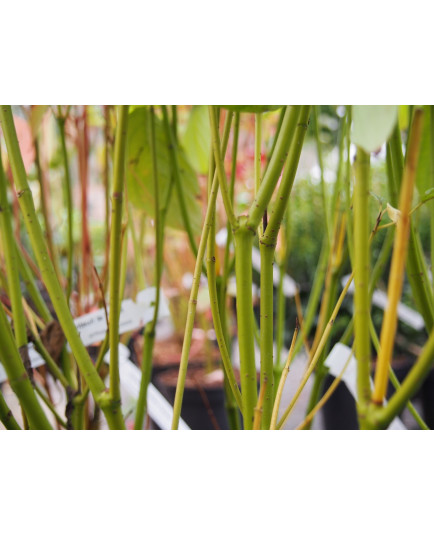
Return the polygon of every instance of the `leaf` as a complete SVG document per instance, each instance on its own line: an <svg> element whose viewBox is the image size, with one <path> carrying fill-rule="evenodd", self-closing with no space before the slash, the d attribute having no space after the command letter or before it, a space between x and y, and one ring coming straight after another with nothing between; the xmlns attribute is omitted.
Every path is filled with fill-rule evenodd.
<svg viewBox="0 0 434 536"><path fill-rule="evenodd" d="M421 197L420 202L423 203L429 201L434 198L434 188L431 188L424 192L424 193Z"/></svg>
<svg viewBox="0 0 434 536"><path fill-rule="evenodd" d="M423 129L416 178L416 183L419 195L423 196L426 191L432 186L432 176L431 147L431 134L430 111L428 106L424 106L424 114Z"/></svg>
<svg viewBox="0 0 434 536"><path fill-rule="evenodd" d="M211 133L208 110L207 106L195 105L191 110L186 130L182 139L182 144L188 158L196 172L205 175L208 173L211 138Z"/></svg>
<svg viewBox="0 0 434 536"><path fill-rule="evenodd" d="M364 105L366 106L355 105L353 108L353 126L352 141L357 145L369 153L380 149L384 142L388 140L396 124L398 117L398 106L372 106Z"/></svg>
<svg viewBox="0 0 434 536"><path fill-rule="evenodd" d="M261 113L278 110L284 105L218 105L225 109L237 112L246 113Z"/></svg>
<svg viewBox="0 0 434 536"><path fill-rule="evenodd" d="M153 182L149 124L150 114L149 109L145 107L137 107L129 115L128 138L127 182L128 190L128 198L135 207L144 211L154 218L154 186ZM184 193L193 232L197 235L201 233L202 219L201 207L197 199L200 192L196 174L189 163L183 150L179 147L177 151L180 173L180 178ZM162 121L156 115L155 120L156 145L160 205L166 198L171 181L171 171L168 146ZM166 225L176 229L183 229L184 226L175 187L173 187L171 198L166 218Z"/></svg>
<svg viewBox="0 0 434 536"><path fill-rule="evenodd" d="M390 219L393 223L397 224L401 216L401 212L397 209L392 206L388 203L387 206L387 212Z"/></svg>

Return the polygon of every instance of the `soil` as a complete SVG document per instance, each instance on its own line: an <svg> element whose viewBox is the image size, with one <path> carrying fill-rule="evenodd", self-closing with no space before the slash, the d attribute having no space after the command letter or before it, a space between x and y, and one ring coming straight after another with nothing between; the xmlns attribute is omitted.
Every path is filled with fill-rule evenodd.
<svg viewBox="0 0 434 536"><path fill-rule="evenodd" d="M185 387L191 389L196 389L198 384L199 385L207 389L222 389L224 381L223 369L217 369L209 373L208 373L202 368L194 368L187 371ZM172 387L176 387L179 372L178 369L171 369L158 375L158 383L163 383L168 386Z"/></svg>

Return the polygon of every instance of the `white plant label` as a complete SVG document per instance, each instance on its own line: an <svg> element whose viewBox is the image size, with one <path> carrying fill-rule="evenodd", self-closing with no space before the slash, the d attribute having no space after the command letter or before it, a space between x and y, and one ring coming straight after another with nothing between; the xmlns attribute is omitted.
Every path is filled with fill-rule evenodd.
<svg viewBox="0 0 434 536"><path fill-rule="evenodd" d="M119 344L119 366L121 389L122 411L129 414L129 410L135 410L140 389L141 377L141 372L139 368L129 360L130 352L128 348L124 344ZM172 425L173 412L173 408L165 398L156 388L151 382L148 387L147 396L147 408L150 418L163 430L170 430ZM180 418L179 425L179 430L189 430L188 425ZM109 363L110 358L110 352L107 352L103 360Z"/></svg>
<svg viewBox="0 0 434 536"><path fill-rule="evenodd" d="M154 315L156 294L156 287L150 287L138 293L135 303L132 299L122 300L119 322L119 333L122 334L130 331L134 331L141 328L151 321ZM85 346L101 342L105 337L107 330L107 323L104 309L98 309L98 310L79 317L74 320L82 341ZM159 319L170 316L168 304L162 291L160 294L160 304L158 314Z"/></svg>

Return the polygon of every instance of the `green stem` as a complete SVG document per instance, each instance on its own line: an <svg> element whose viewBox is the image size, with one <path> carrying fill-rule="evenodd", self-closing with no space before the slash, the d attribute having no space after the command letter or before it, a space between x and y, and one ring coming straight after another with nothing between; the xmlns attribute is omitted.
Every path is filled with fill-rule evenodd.
<svg viewBox="0 0 434 536"><path fill-rule="evenodd" d="M187 318L178 378L175 399L172 426L174 430L178 429L188 364L189 355L191 344L195 315L197 307L197 300L203 263L210 228L218 191L218 180L217 173L214 177L203 228L202 234L200 240L194 273L187 314Z"/></svg>
<svg viewBox="0 0 434 536"><path fill-rule="evenodd" d="M17 257L21 278L26 286L29 295L42 319L45 323L49 323L53 318L46 304L36 283L32 272L25 259L20 247L15 242Z"/></svg>
<svg viewBox="0 0 434 536"><path fill-rule="evenodd" d="M155 217L154 221L156 250L155 267L155 278L156 294L154 314L152 321L145 328L142 364L142 374L139 395L136 412L135 425L135 430L142 430L147 407L147 391L152 372L152 359L155 336L155 330L158 318L158 312L160 300L160 290L162 270L163 244L163 223L161 219L159 193L155 130L155 114L154 109L151 105L150 114L152 168L154 191L154 209Z"/></svg>
<svg viewBox="0 0 434 536"><path fill-rule="evenodd" d="M407 403L417 392L424 379L430 371L434 361L434 332L432 332L421 354L400 387L391 398L385 407L376 407L372 406L368 418L368 422L371 427L384 429L388 427L395 417L401 413Z"/></svg>
<svg viewBox="0 0 434 536"><path fill-rule="evenodd" d="M112 200L112 216L110 238L109 281L110 308L109 313L109 335L110 357L110 397L114 404L118 405L120 411L121 398L120 389L119 362L119 322L121 302L120 289L120 279L122 251L122 243L121 239L122 229L123 204L125 171L126 138L128 123L128 105L118 107L118 120L115 143Z"/></svg>
<svg viewBox="0 0 434 536"><path fill-rule="evenodd" d="M68 230L67 245L68 258L67 275L67 300L68 304L71 293L72 289L73 261L74 250L73 227L73 206L71 186L71 180L69 168L68 155L66 146L65 129L65 117L58 115L57 120L61 141L62 154L64 169L64 194L67 211Z"/></svg>
<svg viewBox="0 0 434 536"><path fill-rule="evenodd" d="M242 401L241 396L232 366L228 350L226 344L224 333L222 326L218 300L216 277L215 236L215 207L208 236L207 247L207 257L206 261L207 267L208 285L213 322L225 372L228 378L229 384L236 401L240 409L242 408Z"/></svg>
<svg viewBox="0 0 434 536"><path fill-rule="evenodd" d="M429 107L430 112L429 116L430 124L430 138L431 146L430 144L431 154L431 187L434 187L434 105ZM430 203L430 234L431 242L430 246L431 252L431 271L434 275L434 203ZM434 277L433 275L432 286L433 297L434 295Z"/></svg>
<svg viewBox="0 0 434 536"><path fill-rule="evenodd" d="M14 331L16 343L20 353L27 352L27 346L28 342L21 290L20 284L16 243L14 239L11 216L11 212L7 197L7 183L3 168L0 151L0 230L4 251L9 292L11 302L12 310Z"/></svg>
<svg viewBox="0 0 434 536"><path fill-rule="evenodd" d="M20 205L32 247L38 263L43 281L49 294L60 323L79 367L94 396L96 403L100 405L104 412L111 428L121 426L123 422L122 416L116 407L112 406L111 401L106 392L104 383L99 376L82 342L72 317L62 288L56 276L36 213L32 195L27 179L14 124L12 113L10 106L0 106L0 119L12 168Z"/></svg>
<svg viewBox="0 0 434 536"><path fill-rule="evenodd" d="M40 196L42 213L45 227L45 235L49 252L51 257L56 274L59 280L61 280L61 272L59 266L59 261L57 251L54 246L53 235L50 220L49 210L46 197L48 186L44 177L40 160L39 144L37 138L34 139L35 157L35 163L38 181L40 186Z"/></svg>
<svg viewBox="0 0 434 536"><path fill-rule="evenodd" d="M308 125L311 106L301 106L299 107L294 107L294 115L298 121L294 134L294 139L289 152L282 178L277 194L277 199L269 216L269 222L259 242L267 247L276 247L278 235L285 211L287 209L289 196L291 192L297 170Z"/></svg>
<svg viewBox="0 0 434 536"><path fill-rule="evenodd" d="M355 289L354 304L355 310L354 316L355 328L355 351L357 362L357 381L359 418L363 427L364 415L371 396L370 377L371 351L369 327L370 317L369 277L370 269L370 260L369 239L370 235L369 212L370 164L370 156L358 147L356 165L356 177L354 197L354 238L355 242L354 255L355 267L354 271Z"/></svg>
<svg viewBox="0 0 434 536"><path fill-rule="evenodd" d="M323 205L324 216L325 218L326 235L328 238L330 245L332 241L332 232L329 211L328 207L327 198L326 185L324 175L324 166L323 161L322 148L320 139L319 126L318 110L319 106L313 106L314 128L315 138L317 150L318 164L319 164L321 180L321 190Z"/></svg>
<svg viewBox="0 0 434 536"><path fill-rule="evenodd" d="M227 182L226 173L224 167L220 142L219 128L217 120L216 107L214 106L209 106L209 113L211 129L213 150L217 174L220 188L228 220L233 230L237 229L238 222L233 211L232 202L229 193Z"/></svg>
<svg viewBox="0 0 434 536"><path fill-rule="evenodd" d="M265 389L262 411L262 429L269 429L272 415L274 399L274 361L273 357L274 347L274 333L273 296L274 292L273 275L273 271L275 248L260 244L261 269L260 274L261 297L260 302L260 342L261 364L261 389Z"/></svg>
<svg viewBox="0 0 434 536"><path fill-rule="evenodd" d="M283 165L286 160L297 126L300 109L298 106L290 107L288 105L279 135L270 161L261 183L261 185L254 201L250 209L247 226L256 230L269 204L278 181L280 177Z"/></svg>
<svg viewBox="0 0 434 536"><path fill-rule="evenodd" d="M227 283L231 271L230 266L230 248L232 241L232 235L230 223L228 221L226 228L227 232L227 236L224 255L223 268L220 296L220 304L226 304L227 290ZM232 155L231 176L229 192L232 205L234 202L234 189L236 176L237 160L239 135L240 123L240 114L235 112L234 121ZM226 327L226 316L225 307L221 307L220 311L222 319L222 324Z"/></svg>
<svg viewBox="0 0 434 536"><path fill-rule="evenodd" d="M37 399L30 380L14 341L12 332L5 313L2 306L0 304L0 339L2 342L2 351L0 354L0 360L7 374L11 388L15 393L18 398L31 429L50 429L52 428L46 416Z"/></svg>
<svg viewBox="0 0 434 536"><path fill-rule="evenodd" d="M253 428L254 412L257 402L257 377L255 359L254 339L252 335L254 330L253 317L252 284L252 251L254 234L247 225L247 217L243 216L239 218L239 226L234 234L235 242L235 259L237 298L237 312L238 334L241 375L241 386L244 426L248 430Z"/></svg>
<svg viewBox="0 0 434 536"><path fill-rule="evenodd" d="M423 420L410 400L406 405L409 411L421 429L425 430L429 430L429 428ZM371 318L370 324L370 328L372 340L378 356L380 352L380 342L373 323ZM389 377L396 392L402 387L391 365L389 368Z"/></svg>

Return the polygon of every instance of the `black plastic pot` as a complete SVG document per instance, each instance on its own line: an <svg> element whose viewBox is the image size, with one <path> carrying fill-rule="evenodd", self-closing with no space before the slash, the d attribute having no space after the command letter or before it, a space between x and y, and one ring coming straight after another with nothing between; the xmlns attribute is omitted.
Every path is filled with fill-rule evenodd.
<svg viewBox="0 0 434 536"><path fill-rule="evenodd" d="M326 430L355 430L359 429L356 407L354 399L344 383L341 382L333 394L322 409L324 424ZM326 392L333 382L335 378L329 374L324 381L323 394Z"/></svg>
<svg viewBox="0 0 434 536"><path fill-rule="evenodd" d="M356 406L354 399L345 385L341 382L336 390L322 409L324 420L325 429L330 430L354 430L359 429ZM414 359L409 357L405 357L398 360L393 363L393 369L400 383L402 383L413 365ZM431 389L427 389L427 399L426 403L431 409L431 415L434 421L434 375L433 373ZM331 385L335 378L329 375L325 379L322 395L326 392ZM391 397L395 391L391 383L389 382L387 394L387 398Z"/></svg>
<svg viewBox="0 0 434 536"><path fill-rule="evenodd" d="M204 386L196 387L186 386L184 393L181 413L181 417L192 430L216 430L216 429L229 430L229 425L225 405L224 391L223 386ZM167 381L167 375L164 373L155 376L154 384L172 406L174 404L176 388L172 381ZM152 421L150 426L154 429L159 429Z"/></svg>

